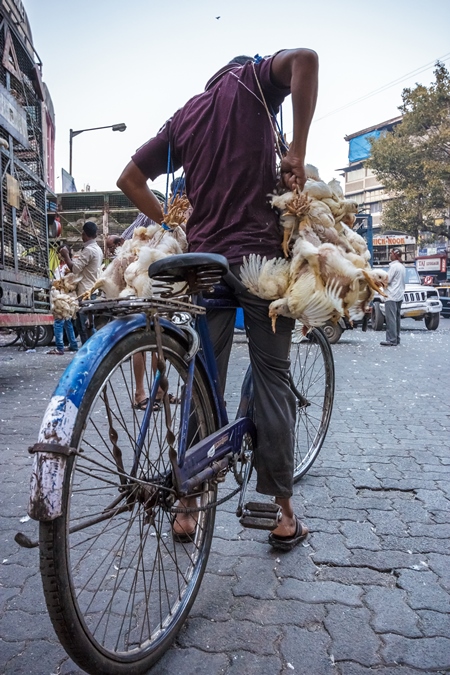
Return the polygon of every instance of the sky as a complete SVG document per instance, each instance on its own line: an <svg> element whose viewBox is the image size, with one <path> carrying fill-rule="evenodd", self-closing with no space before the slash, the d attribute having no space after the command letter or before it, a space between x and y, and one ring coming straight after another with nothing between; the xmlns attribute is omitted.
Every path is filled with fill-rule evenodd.
<svg viewBox="0 0 450 675"><path fill-rule="evenodd" d="M285 48L307 47L315 50L320 58L319 97L309 136L306 161L317 166L323 179L339 178L339 169L348 164L348 145L345 136L397 116L403 88L420 83L428 86L433 80L434 63L440 58L450 68L450 0L376 0L322 0L317 2L298 0L286 3L263 0L131 0L124 2L112 0L22 0L32 29L34 47L43 65L43 78L49 88L56 114L56 192L61 191L61 168L69 170L69 131L125 123L128 128L122 133L105 129L83 133L73 139L73 174L78 190L115 190L118 177L136 149L155 134L167 119L192 96L201 92L210 76L236 54L267 55ZM289 97L284 104L284 129L290 141L292 129L291 101ZM165 177L149 185L165 191Z"/></svg>

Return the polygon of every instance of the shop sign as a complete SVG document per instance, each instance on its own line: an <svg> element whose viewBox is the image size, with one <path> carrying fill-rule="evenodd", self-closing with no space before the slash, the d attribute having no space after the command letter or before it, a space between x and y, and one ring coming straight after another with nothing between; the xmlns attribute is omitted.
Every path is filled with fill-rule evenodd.
<svg viewBox="0 0 450 675"><path fill-rule="evenodd" d="M447 262L445 258L437 257L433 258L428 258L416 259L416 268L418 272L446 272L447 266L446 264Z"/></svg>
<svg viewBox="0 0 450 675"><path fill-rule="evenodd" d="M407 235L381 235L373 237L373 246L392 246L409 245L413 245L417 242L414 237Z"/></svg>
<svg viewBox="0 0 450 675"><path fill-rule="evenodd" d="M26 114L24 110L10 93L0 84L0 125L16 139L23 147L28 148L29 146Z"/></svg>

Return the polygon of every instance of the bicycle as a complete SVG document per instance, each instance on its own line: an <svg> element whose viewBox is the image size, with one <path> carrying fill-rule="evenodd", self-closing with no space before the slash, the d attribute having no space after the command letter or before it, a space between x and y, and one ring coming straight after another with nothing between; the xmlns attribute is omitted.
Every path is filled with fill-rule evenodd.
<svg viewBox="0 0 450 675"><path fill-rule="evenodd" d="M244 378L240 405L234 422L229 423L224 403L217 386L217 370L207 328L202 292L218 282L227 269L226 259L216 255L185 254L160 260L151 266L152 276L164 284L187 283L191 301L168 297L93 302L96 312L115 316L114 320L92 336L65 371L44 416L38 442L29 450L35 454L29 514L39 521L40 566L45 598L54 629L70 657L89 673L116 675L145 673L169 647L189 612L202 580L212 540L216 506L240 492L236 513L244 526L274 529L280 514L277 504L245 502L256 438L251 412L252 402L251 371ZM317 456L328 428L334 394L334 367L330 347L321 330L314 330L309 339L299 338L293 345L292 387L298 402L295 481L308 471ZM134 409L134 358L143 360L149 400L143 413ZM178 513L195 519L195 531L175 536L173 527ZM218 485L226 480L227 474L233 474L237 486L219 500ZM24 546L37 545L20 536L16 540ZM298 446L307 439L306 453Z"/></svg>

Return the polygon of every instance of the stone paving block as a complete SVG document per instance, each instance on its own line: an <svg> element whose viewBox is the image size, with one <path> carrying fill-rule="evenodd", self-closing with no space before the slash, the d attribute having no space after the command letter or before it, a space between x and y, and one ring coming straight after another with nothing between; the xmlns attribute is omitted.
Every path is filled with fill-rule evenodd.
<svg viewBox="0 0 450 675"><path fill-rule="evenodd" d="M227 652L239 650L249 651L264 655L276 655L276 644L281 634L281 628L277 626L262 626L249 621L236 621L232 619L226 622L217 623L198 618L193 618L188 620L185 630L180 633L177 641L183 647L195 647L206 652L215 653Z"/></svg>
<svg viewBox="0 0 450 675"><path fill-rule="evenodd" d="M386 459L385 463L377 462L371 462L371 469L376 477L379 481L382 486L384 485L384 481L388 478L391 480L397 481L403 478L403 475L400 470L393 468L391 461L391 459Z"/></svg>
<svg viewBox="0 0 450 675"><path fill-rule="evenodd" d="M415 565L420 567L422 559L419 555L410 553L406 551L396 550L384 550L377 552L371 552L360 549L352 552L351 561L351 565L362 567L369 567L376 570L384 572L390 572L398 569L411 568Z"/></svg>
<svg viewBox="0 0 450 675"><path fill-rule="evenodd" d="M277 657L257 655L253 653L243 651L230 654L231 663L227 671L227 675L240 675L243 673L250 675L272 675L283 672L281 660Z"/></svg>
<svg viewBox="0 0 450 675"><path fill-rule="evenodd" d="M312 548L310 543L316 535L313 533L306 540L296 547L293 551L286 553L274 550L272 559L274 572L277 578L283 579L287 577L292 577L302 581L308 581L313 582L316 574L317 568L313 561L311 554Z"/></svg>
<svg viewBox="0 0 450 675"><path fill-rule="evenodd" d="M432 525L420 523L411 523L409 530L411 536L414 537L432 538L441 539L450 539L450 523Z"/></svg>
<svg viewBox="0 0 450 675"><path fill-rule="evenodd" d="M444 539L434 539L430 537L416 537L410 536L406 538L386 535L381 535L380 539L381 539L383 547L394 549L406 548L414 553L422 555L433 553L440 553L445 554L448 550L448 541Z"/></svg>
<svg viewBox="0 0 450 675"><path fill-rule="evenodd" d="M322 533L316 533L309 539L314 550L312 554L312 559L315 564L333 564L338 565L345 564L349 564L352 555L346 545L345 537L339 533L334 534Z"/></svg>
<svg viewBox="0 0 450 675"><path fill-rule="evenodd" d="M419 621L419 625L423 635L426 637L443 637L450 638L450 614L427 610L418 610L417 614Z"/></svg>
<svg viewBox="0 0 450 675"><path fill-rule="evenodd" d="M429 571L401 570L398 576L398 586L408 592L408 604L415 610L421 609L434 610L440 612L450 612L450 594L439 585L438 578L433 572Z"/></svg>
<svg viewBox="0 0 450 675"><path fill-rule="evenodd" d="M209 573L205 573L201 585L200 590L189 615L192 617L203 617L208 620L213 621L224 621L228 619L230 615L230 610L233 600L232 586L235 579L234 577L221 576Z"/></svg>
<svg viewBox="0 0 450 675"><path fill-rule="evenodd" d="M85 675L85 671L80 669L70 658L66 657L59 665L53 668L53 673L60 675Z"/></svg>
<svg viewBox="0 0 450 675"><path fill-rule="evenodd" d="M382 642L369 625L370 615L367 609L359 607L351 608L336 604L328 607L328 614L325 620L325 626L332 640L331 651L335 659L338 663L343 660L355 661L364 666L375 666L381 663L379 652Z"/></svg>
<svg viewBox="0 0 450 675"><path fill-rule="evenodd" d="M336 521L330 521L327 519L314 517L314 509L308 511L305 515L305 520L307 520L307 523L311 536L319 533L337 534L337 525Z"/></svg>
<svg viewBox="0 0 450 675"><path fill-rule="evenodd" d="M397 536L407 536L407 528L405 523L392 511L373 511L368 514L368 519L373 525L377 535L388 534L395 532Z"/></svg>
<svg viewBox="0 0 450 675"><path fill-rule="evenodd" d="M336 669L335 671L336 675L410 675L412 672L410 667L395 666L391 667L382 665L375 668L365 667L356 663L348 661L344 661L336 664Z"/></svg>
<svg viewBox="0 0 450 675"><path fill-rule="evenodd" d="M363 496L365 495L358 491L356 497L352 499L336 497L333 504L338 508L346 509L356 511L358 512L357 517L353 520L361 520L360 512L364 510L386 510L386 505L382 493L375 492L369 497Z"/></svg>
<svg viewBox="0 0 450 675"><path fill-rule="evenodd" d="M440 490L432 489L423 489L421 488L416 491L417 500L418 498L424 505L430 509L434 509L441 510L449 512L450 508L450 500L446 498L444 494Z"/></svg>
<svg viewBox="0 0 450 675"><path fill-rule="evenodd" d="M251 620L262 625L274 625L278 626L287 625L295 625L299 627L312 628L322 623L326 613L324 605L313 604L305 602L301 599L297 600L257 600L253 598L247 598L242 597L236 599L231 610L232 617L238 620Z"/></svg>
<svg viewBox="0 0 450 675"><path fill-rule="evenodd" d="M396 578L393 574L380 572L367 568L360 568L352 566L346 567L342 567L321 565L318 569L317 580L332 581L339 583L353 585L382 586L388 588L394 588L396 584Z"/></svg>
<svg viewBox="0 0 450 675"><path fill-rule="evenodd" d="M0 671L3 675L7 672L7 664L13 659L20 653L24 650L25 646L25 642L20 642L16 641L10 642L0 638Z"/></svg>
<svg viewBox="0 0 450 675"><path fill-rule="evenodd" d="M306 508L311 508L311 504L314 508L315 505L324 506L330 505L333 503L328 490L325 486L314 486L312 485L307 487L303 485L300 494L303 498L304 503Z"/></svg>
<svg viewBox="0 0 450 675"><path fill-rule="evenodd" d="M363 604L361 603L362 589L354 585L346 585L330 581L317 581L313 584L292 579L284 579L277 591L278 597L285 599L298 599L308 603L340 603L352 607L359 607Z"/></svg>
<svg viewBox="0 0 450 675"><path fill-rule="evenodd" d="M216 551L211 551L209 557L206 570L215 575L228 577L234 574L234 569L239 561L239 557L229 556L224 556ZM216 582L220 584L220 581Z"/></svg>
<svg viewBox="0 0 450 675"><path fill-rule="evenodd" d="M263 556L267 557L272 553L272 549L267 542L267 533L262 541L240 539L232 540L232 541L218 537L213 537L212 548L213 551L223 556Z"/></svg>
<svg viewBox="0 0 450 675"><path fill-rule="evenodd" d="M40 574L36 573L26 580L22 589L12 598L8 601L7 606L8 610L18 610L26 612L30 614L38 614L46 612L46 606L42 588L42 583Z"/></svg>
<svg viewBox="0 0 450 675"><path fill-rule="evenodd" d="M279 585L276 559L271 561L263 560L256 558L247 558L242 559L235 569L236 579L232 586L232 591L235 596L249 596L258 599L270 599L276 597L276 590Z"/></svg>
<svg viewBox="0 0 450 675"><path fill-rule="evenodd" d="M434 522L438 524L446 524L448 521L448 510L447 512L442 510L430 510L430 514L431 514Z"/></svg>
<svg viewBox="0 0 450 675"><path fill-rule="evenodd" d="M436 554L432 553L427 556L427 561L431 570L436 574L439 580L439 584L445 589L450 592L450 565L448 560L448 556Z"/></svg>
<svg viewBox="0 0 450 675"><path fill-rule="evenodd" d="M412 499L398 498L396 497L392 499L392 508L405 523L414 523L418 522L427 523L431 523L431 519L429 511L424 507L423 503L413 497Z"/></svg>
<svg viewBox="0 0 450 675"><path fill-rule="evenodd" d="M426 637L419 639L411 639L397 635L386 635L382 637L385 645L382 651L383 656L386 663L393 665L397 664L404 665L427 672L439 670L446 671L450 668L450 639L441 637L431 638Z"/></svg>
<svg viewBox="0 0 450 675"><path fill-rule="evenodd" d="M363 599L365 605L372 611L372 615L370 623L375 632L379 634L388 633L396 633L408 637L421 637L422 634L418 627L418 616L407 604L408 597L406 593L400 589L379 587L368 590Z"/></svg>
<svg viewBox="0 0 450 675"><path fill-rule="evenodd" d="M380 550L381 547L379 538L377 536L374 532L374 528L372 524L368 522L342 522L340 529L346 540L346 547L349 549L363 549L375 551Z"/></svg>
<svg viewBox="0 0 450 675"><path fill-rule="evenodd" d="M50 675L55 672L55 663L61 660L61 647L57 644L42 640L33 640L21 649L16 651L16 655L9 661L6 668L1 672L5 675L12 675L29 673L31 675ZM84 671L77 671L81 673Z"/></svg>
<svg viewBox="0 0 450 675"><path fill-rule="evenodd" d="M0 582L1 586L11 588L9 587L21 588L26 580L30 577L36 574L36 567L27 567L17 564L11 564L9 563L0 565Z"/></svg>
<svg viewBox="0 0 450 675"><path fill-rule="evenodd" d="M151 675L169 675L179 673L185 675L220 675L228 673L229 663L229 659L225 654L211 653L206 653L203 651L192 647L188 649L180 649L173 646L151 669Z"/></svg>
<svg viewBox="0 0 450 675"><path fill-rule="evenodd" d="M324 629L318 626L314 630L309 630L293 626L285 626L283 631L284 635L280 642L279 648L285 664L285 669L281 672L286 673L320 673L320 675L334 675L334 669L330 657L331 642L330 637Z"/></svg>
<svg viewBox="0 0 450 675"><path fill-rule="evenodd" d="M368 511L356 508L343 508L336 506L329 508L324 508L316 506L307 512L308 518L311 517L326 521L334 524L334 531L337 532L339 523L345 520L356 521L361 520L366 518Z"/></svg>
<svg viewBox="0 0 450 675"><path fill-rule="evenodd" d="M27 612L11 609L0 618L0 635L7 641L40 640L46 640L49 636L54 637L54 632L48 615L46 612L34 616L31 622Z"/></svg>

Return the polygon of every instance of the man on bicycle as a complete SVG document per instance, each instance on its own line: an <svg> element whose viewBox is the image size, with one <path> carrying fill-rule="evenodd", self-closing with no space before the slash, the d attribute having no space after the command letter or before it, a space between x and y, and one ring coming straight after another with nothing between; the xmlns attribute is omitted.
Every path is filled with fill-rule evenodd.
<svg viewBox="0 0 450 675"><path fill-rule="evenodd" d="M293 489L295 398L289 386L289 357L293 320L283 317L278 318L274 334L268 314L268 302L249 293L239 280L239 271L244 255L259 254L270 258L282 256L282 235L276 216L268 201L268 195L274 192L277 184L274 115L286 96L292 94L293 112L293 140L281 163L281 177L285 187L302 189L306 179L304 165L307 138L317 98L318 78L318 59L315 52L307 49L282 50L268 58L237 57L217 72L209 81L204 92L192 98L168 120L159 132L136 152L118 180L117 185L143 213L157 222L162 223L161 206L147 185L147 181L167 172L168 164L173 172L183 167L186 178L186 193L192 208L186 231L190 251L222 254L229 260L230 272L225 279L239 304L243 308L255 389L255 421L258 433L258 444L255 454L258 493L273 496L282 509L282 520L269 537L270 545L283 550L291 549L307 536L308 530L294 513L291 498ZM223 389L233 337L235 310L210 310L208 320Z"/></svg>

